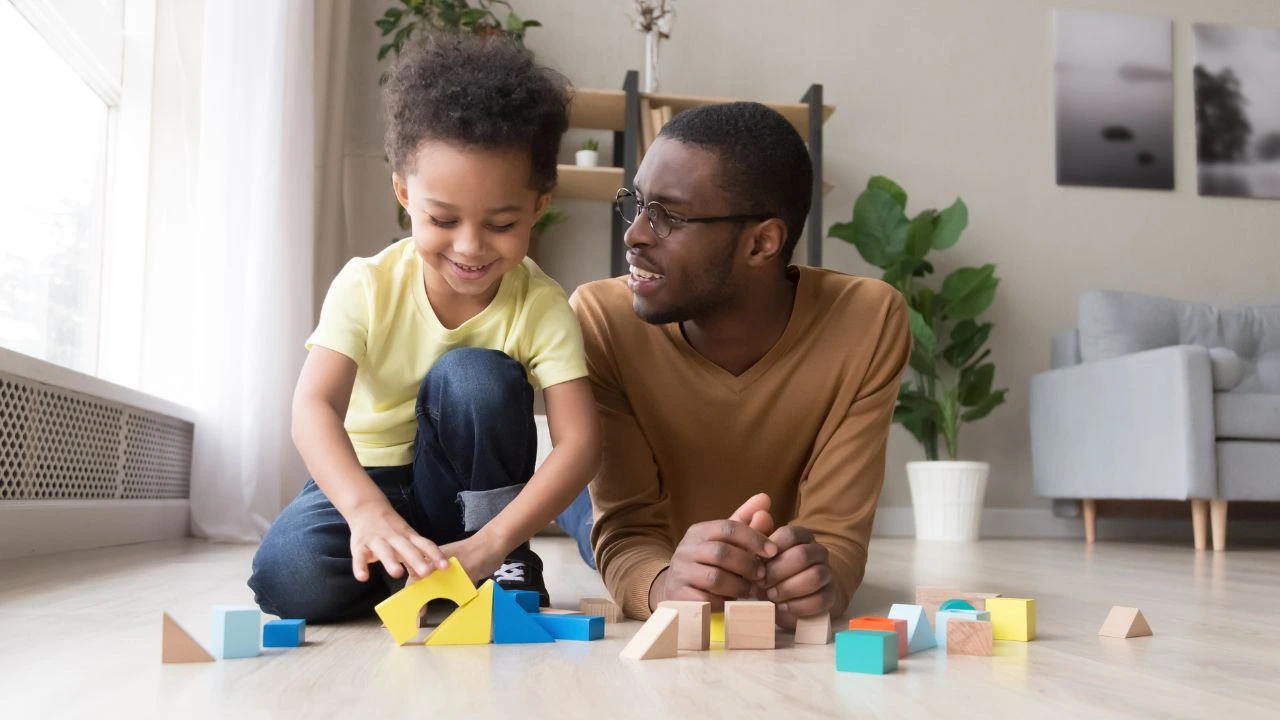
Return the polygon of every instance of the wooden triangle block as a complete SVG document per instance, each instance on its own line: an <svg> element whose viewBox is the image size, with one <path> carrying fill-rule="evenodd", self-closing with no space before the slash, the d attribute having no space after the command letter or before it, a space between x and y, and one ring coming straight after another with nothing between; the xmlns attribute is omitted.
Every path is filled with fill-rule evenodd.
<svg viewBox="0 0 1280 720"><path fill-rule="evenodd" d="M172 619L167 612L163 614L162 639L162 663L186 663L213 662L214 658L193 638Z"/></svg>
<svg viewBox="0 0 1280 720"><path fill-rule="evenodd" d="M492 622L493 642L497 644L546 643L554 642L554 638L534 620L530 614L518 603L514 594L495 584L493 588L493 606Z"/></svg>
<svg viewBox="0 0 1280 720"><path fill-rule="evenodd" d="M831 616L826 612L821 615L797 619L794 637L795 644L811 644L822 645L829 644L832 640Z"/></svg>
<svg viewBox="0 0 1280 720"><path fill-rule="evenodd" d="M1119 638L1128 638L1146 636L1152 636L1153 632L1139 609L1130 607L1118 606L1113 606L1097 635L1101 636Z"/></svg>
<svg viewBox="0 0 1280 720"><path fill-rule="evenodd" d="M431 600L442 598L451 600L461 608L476 596L477 592L465 571L455 558L450 558L448 569L436 570L426 577L414 582L375 606L375 611L388 629L396 643L402 645L419 635L419 611Z"/></svg>
<svg viewBox="0 0 1280 720"><path fill-rule="evenodd" d="M494 582L488 579L481 587L473 599L453 611L428 637L424 644L431 646L488 644L492 641L493 595Z"/></svg>
<svg viewBox="0 0 1280 720"><path fill-rule="evenodd" d="M888 615L890 619L904 620L908 622L907 633L908 637L907 646L907 655L928 649L937 647L937 641L928 619L926 610L922 605L902 604L893 604Z"/></svg>
<svg viewBox="0 0 1280 720"><path fill-rule="evenodd" d="M679 613L676 609L668 607L659 607L631 639L620 654L621 658L639 660L661 659L675 657L677 653L679 634Z"/></svg>

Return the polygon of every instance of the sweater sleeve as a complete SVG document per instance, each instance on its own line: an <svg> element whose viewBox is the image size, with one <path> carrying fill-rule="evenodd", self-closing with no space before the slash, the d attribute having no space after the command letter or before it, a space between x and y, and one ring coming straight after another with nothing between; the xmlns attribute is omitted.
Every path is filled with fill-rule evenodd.
<svg viewBox="0 0 1280 720"><path fill-rule="evenodd" d="M649 590L656 576L669 565L673 553L670 502L662 483L653 453L633 414L618 375L605 316L596 300L580 290L570 299L582 326L589 378L600 413L603 431L602 464L590 487L595 516L592 539L596 560L607 589L629 617L645 620L650 615Z"/></svg>
<svg viewBox="0 0 1280 720"><path fill-rule="evenodd" d="M895 291L880 313L879 334L872 357L847 412L823 447L818 451L807 475L800 484L795 524L811 530L819 543L827 547L835 592L834 615L844 614L864 575L868 546L877 502L883 486L887 440L902 374L909 358L911 343L905 300Z"/></svg>

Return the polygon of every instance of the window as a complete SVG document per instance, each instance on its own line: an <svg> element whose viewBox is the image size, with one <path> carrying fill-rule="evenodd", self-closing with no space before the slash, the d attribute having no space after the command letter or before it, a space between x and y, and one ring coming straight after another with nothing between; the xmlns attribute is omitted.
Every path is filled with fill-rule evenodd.
<svg viewBox="0 0 1280 720"><path fill-rule="evenodd" d="M120 257L141 263L145 217L146 174L150 113L134 111L150 104L150 52L155 0L0 0L0 93L6 109L0 119L0 301L0 346L81 372L137 385L108 372L107 340L123 315L141 316L141 295L125 285ZM128 191L111 193L121 180L129 180ZM142 29L131 38L125 29L136 26ZM132 267L132 277L141 277L141 267ZM136 308L120 301L136 297ZM139 47L146 62L138 64Z"/></svg>

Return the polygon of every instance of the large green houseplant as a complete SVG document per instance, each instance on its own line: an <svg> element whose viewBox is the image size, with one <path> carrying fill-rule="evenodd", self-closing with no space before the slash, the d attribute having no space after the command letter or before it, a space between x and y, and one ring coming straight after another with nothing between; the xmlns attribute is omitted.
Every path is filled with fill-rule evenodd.
<svg viewBox="0 0 1280 720"><path fill-rule="evenodd" d="M882 279L897 288L907 301L913 345L909 369L900 389L893 417L922 444L928 463L908 463L917 518L917 535L921 535L921 485L915 476L950 471L981 474L975 511L980 510L988 464L957 462L961 425L984 418L1005 401L1007 389L994 389L995 364L988 361L990 349L984 349L994 325L979 318L993 303L999 282L993 264L955 269L942 280L940 287L927 282L935 271L929 253L953 248L968 223L968 208L960 198L944 210L926 209L909 218L906 212L907 194L897 183L883 176L873 177L855 203L851 222L834 224L828 234L853 244L865 260L883 271ZM952 463L939 462L939 439ZM976 517L964 520L973 522L972 535L977 532Z"/></svg>

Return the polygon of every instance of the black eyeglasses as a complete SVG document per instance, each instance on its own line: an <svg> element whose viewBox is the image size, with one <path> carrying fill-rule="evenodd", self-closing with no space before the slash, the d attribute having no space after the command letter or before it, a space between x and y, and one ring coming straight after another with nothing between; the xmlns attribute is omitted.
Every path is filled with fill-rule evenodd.
<svg viewBox="0 0 1280 720"><path fill-rule="evenodd" d="M686 218L671 214L663 205L656 201L643 203L641 198L633 191L624 188L618 190L615 199L615 208L624 221L629 225L635 221L642 207L656 236L663 239L668 238L674 228L687 223L705 223L728 222L761 221L771 219L776 216L767 214L745 214L709 217Z"/></svg>

